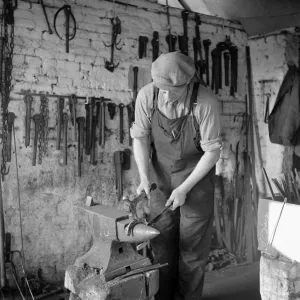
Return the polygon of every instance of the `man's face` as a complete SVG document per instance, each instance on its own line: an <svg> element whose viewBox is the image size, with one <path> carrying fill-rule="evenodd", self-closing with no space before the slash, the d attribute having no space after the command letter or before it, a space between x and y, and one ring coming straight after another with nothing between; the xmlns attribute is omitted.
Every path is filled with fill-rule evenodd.
<svg viewBox="0 0 300 300"><path fill-rule="evenodd" d="M175 90L166 90L160 89L160 90L162 93L165 101L168 101L173 102L179 100L184 96L186 95L186 92L187 90L185 86L184 88L180 89L173 91Z"/></svg>

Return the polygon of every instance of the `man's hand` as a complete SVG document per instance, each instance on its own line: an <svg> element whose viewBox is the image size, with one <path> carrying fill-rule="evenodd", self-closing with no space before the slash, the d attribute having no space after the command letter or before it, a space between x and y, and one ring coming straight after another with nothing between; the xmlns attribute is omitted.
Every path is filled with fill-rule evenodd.
<svg viewBox="0 0 300 300"><path fill-rule="evenodd" d="M138 186L137 190L137 194L139 195L144 191L148 199L150 199L150 192L151 184L149 180L147 179L142 179L139 186Z"/></svg>
<svg viewBox="0 0 300 300"><path fill-rule="evenodd" d="M187 195L185 191L184 191L179 187L175 189L174 189L171 194L167 202L166 202L165 206L169 206L169 205L173 204L171 208L171 210L175 210L177 207L181 206L185 203L186 197Z"/></svg>

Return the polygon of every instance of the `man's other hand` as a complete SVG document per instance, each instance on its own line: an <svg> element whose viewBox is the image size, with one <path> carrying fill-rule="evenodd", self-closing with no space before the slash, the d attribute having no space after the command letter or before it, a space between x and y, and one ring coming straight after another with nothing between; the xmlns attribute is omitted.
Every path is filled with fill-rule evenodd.
<svg viewBox="0 0 300 300"><path fill-rule="evenodd" d="M185 191L181 190L179 186L178 188L174 189L165 205L165 206L169 206L169 205L173 204L171 208L171 210L175 210L177 207L181 206L185 203L186 197L187 196Z"/></svg>

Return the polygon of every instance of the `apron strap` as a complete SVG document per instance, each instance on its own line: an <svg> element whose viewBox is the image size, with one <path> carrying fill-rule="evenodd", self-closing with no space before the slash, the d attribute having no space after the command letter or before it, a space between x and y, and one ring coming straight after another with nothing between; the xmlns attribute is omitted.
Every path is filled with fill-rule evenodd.
<svg viewBox="0 0 300 300"><path fill-rule="evenodd" d="M153 105L151 112L151 117L152 117L154 112L157 108L158 99L159 89L159 88L154 85L153 88L153 97L152 101Z"/></svg>
<svg viewBox="0 0 300 300"><path fill-rule="evenodd" d="M200 82L195 82L193 87L193 91L190 99L190 104L189 113L190 115L193 111L193 108L194 104L197 104L198 89L199 89Z"/></svg>

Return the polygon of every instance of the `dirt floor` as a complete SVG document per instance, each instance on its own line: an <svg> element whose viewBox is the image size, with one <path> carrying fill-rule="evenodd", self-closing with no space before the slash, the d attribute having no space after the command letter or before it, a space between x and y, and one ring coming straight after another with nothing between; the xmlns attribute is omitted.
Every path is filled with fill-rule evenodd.
<svg viewBox="0 0 300 300"><path fill-rule="evenodd" d="M256 264L229 267L216 271L207 272L206 274L203 297L203 300L261 300L259 289L259 263L254 263ZM69 299L68 293L64 292L63 294L62 292L46 297L42 297L42 299L47 300L65 300ZM22 300L21 296L14 295L16 300ZM41 299L38 296L37 299ZM31 299L30 297L27 299Z"/></svg>
<svg viewBox="0 0 300 300"><path fill-rule="evenodd" d="M205 280L204 289L203 300L261 300L259 289L259 262L254 264L234 267L230 267L222 270L216 271L207 272Z"/></svg>

